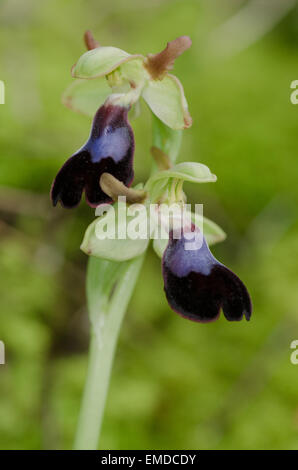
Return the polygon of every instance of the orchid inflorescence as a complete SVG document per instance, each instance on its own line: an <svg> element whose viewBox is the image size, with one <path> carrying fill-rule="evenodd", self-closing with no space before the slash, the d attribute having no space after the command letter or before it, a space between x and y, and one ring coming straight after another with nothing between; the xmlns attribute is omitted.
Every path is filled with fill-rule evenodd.
<svg viewBox="0 0 298 470"><path fill-rule="evenodd" d="M132 203L143 204L147 215L150 204L163 205L177 204L184 208L186 198L183 188L183 181L200 183L213 182L217 180L206 165L193 162L175 164L162 146L150 149L157 167L144 186L130 187L133 181L134 133L128 121L128 113L137 115L141 96L145 100L163 130L178 134L182 129L190 127L192 123L182 85L178 79L169 73L174 64L175 59L191 45L191 39L184 35L169 43L162 52L145 57L139 54L131 55L115 47L101 47L88 31L85 35L85 41L88 51L82 55L72 69L72 74L75 80L63 95L63 102L72 109L94 117L89 139L78 151L67 160L58 173L52 187L51 196L54 206L59 202L64 208L73 208L79 204L84 190L87 204L98 209L109 206L115 209L124 203L128 219ZM221 308L227 320L250 319L252 307L249 295L243 283L235 274L214 258L208 246L224 239L225 235L220 227L206 218L200 218L195 214L190 214L191 222L180 222L180 237L176 237L174 226L170 224L165 239L154 238L153 247L162 260L162 268L166 297L171 308L185 318L200 322L208 322L218 319ZM142 255L148 247L149 239L128 240L118 236L104 240L97 236L98 221L102 222L109 212L108 208L87 227L81 249L89 255L120 262ZM186 250L184 241L193 236L195 241L202 240L191 250ZM162 218L157 217L153 233L160 229ZM119 198L125 196L125 203ZM123 223L117 219L116 224Z"/></svg>

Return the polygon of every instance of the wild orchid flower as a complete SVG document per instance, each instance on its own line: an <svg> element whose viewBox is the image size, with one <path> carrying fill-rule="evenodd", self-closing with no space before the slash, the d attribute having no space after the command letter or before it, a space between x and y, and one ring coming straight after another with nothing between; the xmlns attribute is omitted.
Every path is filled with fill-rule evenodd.
<svg viewBox="0 0 298 470"><path fill-rule="evenodd" d="M192 44L186 35L170 42L161 53L146 55L131 55L116 47L100 47L88 31L84 36L88 50L71 69L75 80L64 94L63 101L68 107L94 117L90 136L85 145L67 160L58 173L52 186L51 196L54 206L60 201L62 206L72 208L79 204L84 190L89 206L97 207L96 218L86 230L81 248L89 257L87 280L87 299L92 331L88 374L75 442L75 449L96 449L101 425L115 346L122 319L140 272L145 253L152 237L154 251L161 257L165 292L170 307L185 318L203 323L216 320L222 310L227 320L250 320L252 309L250 297L242 281L230 270L214 258L208 245L224 240L225 234L219 226L202 215L189 211L188 223L177 217L181 237L176 237L176 227L172 227L173 218L165 231L163 208L168 209L175 203L184 211L187 197L183 191L183 182L210 183L216 181L216 177L205 164L194 162L175 163L181 143L181 130L191 126L191 120L182 86L177 78L169 73L177 57ZM128 112L132 107L135 111L141 96L146 101L153 114L153 147L151 151L156 163L148 181L130 189L133 178L134 135L127 118ZM146 236L129 236L127 228L131 222L136 235L136 228L142 226L146 228L154 206L153 224ZM164 237L154 236L163 232Z"/></svg>
<svg viewBox="0 0 298 470"><path fill-rule="evenodd" d="M51 193L52 202L55 207L59 200L64 208L72 208L78 205L81 199L83 190L85 190L86 200L91 207L95 207L103 203L109 203L113 201L102 189L99 184L100 178L103 173L108 173L113 175L127 186L131 184L134 175L133 166L134 142L134 137L132 129L127 119L128 107L115 105L108 99L106 103L98 109L94 118L89 139L83 147L67 160L58 173L52 186Z"/></svg>
<svg viewBox="0 0 298 470"><path fill-rule="evenodd" d="M182 236L178 238L173 237L174 232L171 231L168 245L163 256L162 267L164 282L164 288L168 302L172 309L185 318L198 322L206 323L218 319L221 308L226 319L230 321L238 321L245 317L248 321L251 316L252 307L250 298L246 288L240 279L230 270L215 259L210 250L205 239L193 223L192 227L183 227ZM190 244L191 249L187 249Z"/></svg>

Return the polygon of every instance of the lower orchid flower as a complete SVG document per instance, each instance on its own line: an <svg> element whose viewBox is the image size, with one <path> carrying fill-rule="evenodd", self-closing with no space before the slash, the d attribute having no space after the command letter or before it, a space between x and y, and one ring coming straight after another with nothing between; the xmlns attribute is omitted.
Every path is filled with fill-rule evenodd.
<svg viewBox="0 0 298 470"><path fill-rule="evenodd" d="M114 105L108 99L105 104L99 108L94 117L91 131L89 139L83 147L71 157L67 161L62 167L58 173L53 183L51 191L51 198L54 206L60 201L62 206L68 208L72 208L78 205L81 199L83 190L85 190L86 200L91 207L95 207L103 203L109 203L113 201L101 188L99 183L102 173L110 173L127 186L131 184L134 176L133 165L134 143L134 137L132 129L127 119L128 106Z"/></svg>
<svg viewBox="0 0 298 470"><path fill-rule="evenodd" d="M244 315L247 321L251 318L252 306L249 294L242 281L230 270L216 259L210 251L205 239L199 230L192 223L192 227L183 227L181 238L175 238L175 232L171 231L168 245L163 255L162 266L164 281L164 288L168 302L172 309L182 316L191 320L204 323L215 321L219 316L221 308L227 320L232 321L240 321Z"/></svg>

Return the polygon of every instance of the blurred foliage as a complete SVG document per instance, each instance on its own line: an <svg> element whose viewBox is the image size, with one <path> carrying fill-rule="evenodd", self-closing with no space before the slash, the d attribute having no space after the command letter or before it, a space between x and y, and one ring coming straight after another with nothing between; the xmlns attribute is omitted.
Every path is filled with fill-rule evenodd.
<svg viewBox="0 0 298 470"><path fill-rule="evenodd" d="M70 67L84 50L81 34L90 28L101 44L117 46L133 53L157 52L171 39L183 34L191 35L193 47L177 61L175 72L184 85L194 123L185 133L180 159L201 161L218 176L217 184L187 185L190 202L204 203L205 214L221 225L228 234L227 241L213 249L217 257L237 272L247 285L253 298L254 310L251 322L229 323L223 318L213 324L199 325L182 319L170 310L164 296L159 258L150 250L124 323L116 356L100 448L119 449L298 449L298 367L290 363L290 342L298 337L298 305L297 140L298 108L290 103L290 82L298 78L297 55L298 8L294 8L271 32L239 54L224 59L207 45L211 32L245 2L237 0L114 0L69 1L65 0L2 0L0 4L0 77L6 85L6 104L0 107L0 274L0 338L6 344L6 366L0 366L0 448L5 449L71 448L86 370L89 327L85 304L84 284L86 256L78 249L86 227L95 215L84 203L74 212L51 207L48 195L51 183L59 167L88 138L90 123L88 119L63 107L60 101L61 94L71 80ZM136 134L136 182L146 179L150 166L150 115L144 105L142 116L132 123Z"/></svg>

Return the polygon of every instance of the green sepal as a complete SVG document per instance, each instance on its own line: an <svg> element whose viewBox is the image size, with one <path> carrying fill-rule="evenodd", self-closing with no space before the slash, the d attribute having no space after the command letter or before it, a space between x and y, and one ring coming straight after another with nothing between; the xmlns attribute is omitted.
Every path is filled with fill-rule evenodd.
<svg viewBox="0 0 298 470"><path fill-rule="evenodd" d="M90 117L93 117L98 108L104 103L107 98L112 92L105 77L103 77L93 80L89 80L77 79L73 82L70 85L65 91L62 96L62 103L66 106L75 111L86 115Z"/></svg>
<svg viewBox="0 0 298 470"><path fill-rule="evenodd" d="M130 208L123 202L118 202L111 206L106 207L107 212L93 221L86 230L83 241L80 248L88 255L115 261L125 261L136 257L142 254L147 249L149 241L149 237L143 238L137 238L133 239L128 236L129 224L136 220L135 216L129 214ZM139 218L139 222L147 225L147 213L145 209ZM103 239L99 239L99 234L107 233L107 236Z"/></svg>
<svg viewBox="0 0 298 470"><path fill-rule="evenodd" d="M184 91L181 83L175 76L168 74L161 80L153 80L151 79L147 81L142 93L144 99L154 114L165 124L174 130L183 129L191 126L192 122L188 109L187 102L184 95Z"/></svg>

